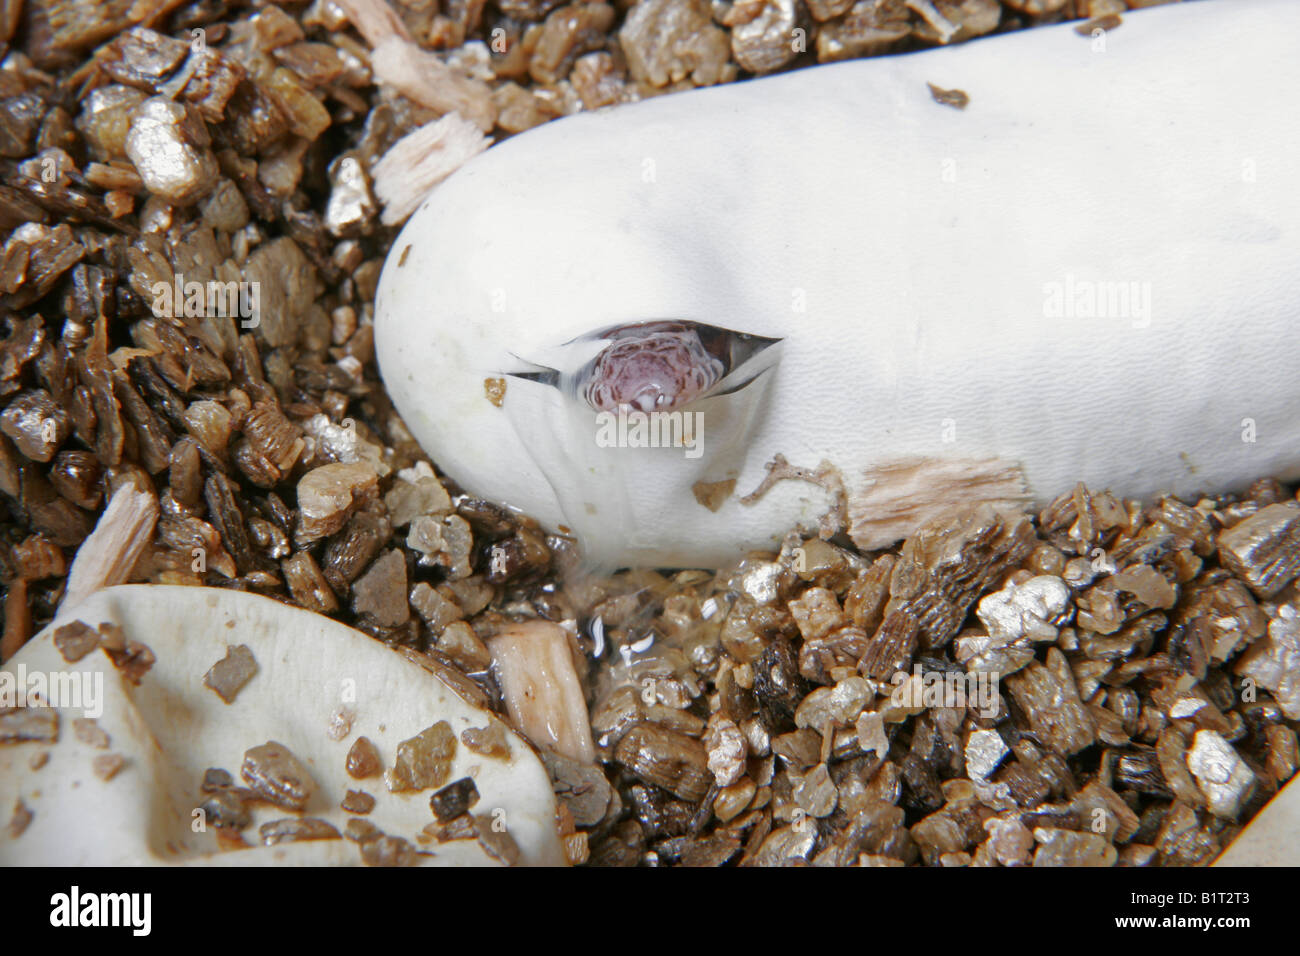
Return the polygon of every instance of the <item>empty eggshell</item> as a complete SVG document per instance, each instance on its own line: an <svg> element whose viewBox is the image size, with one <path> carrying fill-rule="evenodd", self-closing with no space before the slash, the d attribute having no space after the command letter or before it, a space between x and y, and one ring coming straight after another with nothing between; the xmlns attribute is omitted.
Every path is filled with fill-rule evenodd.
<svg viewBox="0 0 1300 956"><path fill-rule="evenodd" d="M285 765L297 768L285 803L303 802L301 816L325 821L341 833L352 816L339 807L349 790L363 790L375 799L373 811L358 818L429 853L414 860L429 865L489 865L497 861L474 840L419 844L416 836L433 821L428 791L390 792L381 776L354 780L345 769L349 750L361 735L374 743L385 768L393 766L401 743L444 721L456 743L445 779L472 778L480 796L474 811L481 827L496 824L516 844L521 864L560 865L565 859L554 821L556 808L547 772L525 741L507 731L509 755L486 758L460 743L462 731L489 726L492 715L462 699L435 676L369 637L334 621L254 594L206 588L132 584L100 590L31 640L0 670L0 692L45 681L47 706L30 708L44 722L57 713L57 740L0 743L0 823L25 822L0 841L0 865L200 865L359 864L358 844L341 837L258 846L260 825L300 815L282 805L252 803L250 825L241 830L248 849L222 849L215 824L200 809L210 795L199 789L207 769L228 770L238 787L246 752L273 743L289 752ZM53 641L59 626L77 621L118 626L127 641L145 645L156 660L134 685L99 646L87 652L85 639ZM55 696L74 688L90 692L79 700ZM5 712L0 696L0 719L16 720L21 711ZM232 702L226 703L212 685L221 685Z"/></svg>

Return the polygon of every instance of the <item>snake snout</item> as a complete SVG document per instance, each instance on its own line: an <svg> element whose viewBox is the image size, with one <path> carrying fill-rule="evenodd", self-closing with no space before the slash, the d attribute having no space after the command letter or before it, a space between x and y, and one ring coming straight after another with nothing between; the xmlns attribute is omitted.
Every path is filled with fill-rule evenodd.
<svg viewBox="0 0 1300 956"><path fill-rule="evenodd" d="M725 374L724 363L706 350L695 328L674 323L670 325L649 324L630 328L597 355L581 375L578 387L583 398L597 411L616 411L621 407L630 407L645 412L673 410L687 404L713 387Z"/></svg>

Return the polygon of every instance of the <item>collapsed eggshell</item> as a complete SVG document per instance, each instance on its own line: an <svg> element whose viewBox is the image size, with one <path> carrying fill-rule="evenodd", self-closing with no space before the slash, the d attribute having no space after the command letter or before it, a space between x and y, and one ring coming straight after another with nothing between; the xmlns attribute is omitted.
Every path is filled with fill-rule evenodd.
<svg viewBox="0 0 1300 956"><path fill-rule="evenodd" d="M97 727L109 736L107 750L86 742L72 729L83 710L60 707L58 743L23 742L0 745L0 865L201 865L358 864L361 856L353 841L334 839L219 851L215 826L195 833L196 811L208 797L199 790L206 769L223 767L241 787L240 770L246 750L274 741L284 745L309 771L316 787L301 815L328 820L342 833L350 816L338 806L348 790L364 790L375 798L374 810L361 818L434 854L417 860L430 865L479 865L495 863L473 839L418 845L415 836L434 819L428 801L433 790L390 794L380 776L356 781L345 772L346 753L360 735L375 743L385 767L392 767L398 744L445 720L458 740L448 781L471 776L481 797L472 812L503 821L526 864L562 865L565 859L553 819L556 809L548 775L526 742L508 731L509 758L489 758L470 751L459 739L463 730L488 726L490 713L463 700L436 677L362 633L323 617L257 595L227 590L133 584L101 590L76 607L61 611L58 620L26 644L3 668L9 673L102 675L103 701ZM124 678L101 648L69 664L51 640L56 626L80 619L93 627L108 621L151 650L157 660L136 687ZM233 644L249 647L257 671L229 705L203 682L205 675ZM244 838L255 845L260 823L298 815L279 807L256 803ZM113 753L125 759L120 771L106 781L95 774L93 760ZM18 801L33 814L16 839L2 834ZM332 740L330 725L348 724L350 732ZM34 755L45 751L49 758L36 770Z"/></svg>
<svg viewBox="0 0 1300 956"><path fill-rule="evenodd" d="M1225 851L1218 856L1213 865L1217 867L1250 866L1289 867L1300 866L1300 842L1296 839L1300 831L1300 776L1296 776L1278 792L1235 838Z"/></svg>
<svg viewBox="0 0 1300 956"><path fill-rule="evenodd" d="M588 552L614 565L718 566L748 548L772 548L795 523L815 524L836 503L834 485L784 480L748 502L776 455L810 471L827 460L842 478L850 535L860 547L884 547L959 500L1046 502L1078 483L1132 497L1231 490L1264 475L1300 478L1300 409L1294 384L1300 299L1300 192L1293 187L1300 128L1292 101L1300 4L1267 0L1176 4L1131 12L1099 37L1079 36L1073 23L1027 30L930 51L829 65L567 117L492 146L438 186L393 244L376 297L375 344L380 369L399 412L436 464L470 492L517 506L552 527L573 529ZM702 455L677 448L599 447L596 413L526 373L597 329L663 320L693 322L781 340L779 364L752 385L685 406L703 415ZM965 93L964 110L935 101L933 87Z"/></svg>

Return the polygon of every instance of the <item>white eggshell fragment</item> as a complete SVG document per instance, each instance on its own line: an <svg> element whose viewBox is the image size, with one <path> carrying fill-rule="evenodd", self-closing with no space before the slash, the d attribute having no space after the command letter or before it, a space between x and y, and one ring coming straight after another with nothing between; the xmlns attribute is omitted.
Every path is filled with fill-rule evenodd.
<svg viewBox="0 0 1300 956"><path fill-rule="evenodd" d="M339 807L348 790L362 790L376 798L372 812L358 818L433 854L415 859L429 865L485 865L497 862L474 839L421 845L415 837L435 819L429 805L432 790L390 793L381 774L357 781L344 768L349 751L359 736L370 738L385 768L392 767L400 743L445 720L457 742L447 782L470 776L480 795L471 812L499 822L518 846L520 863L562 866L564 858L554 820L555 803L547 773L525 741L508 731L509 757L487 757L472 751L459 739L465 729L487 727L492 715L466 702L433 675L369 637L332 620L259 596L235 591L154 585L134 585L102 589L27 643L0 671L0 687L30 687L33 674L49 683L46 702L81 706L33 707L33 713L58 712L58 741L0 743L0 829L20 806L23 825L0 835L0 865L354 865L362 862L358 844L343 838L259 845L259 826L267 821L303 816L325 820L342 833L352 816ZM272 741L284 745L306 769L315 785L300 815L277 805L255 804L252 825L242 831L249 849L220 850L216 829L196 812L209 796L199 790L207 768L225 768L239 787L245 752ZM145 644L157 659L136 686L126 679L100 647L75 662L66 661L51 638L56 626L72 621L117 624L129 640ZM204 682L210 668L241 644L250 650L257 672L226 702ZM103 692L77 701L54 697L54 682ZM121 768L104 780L105 758Z"/></svg>
<svg viewBox="0 0 1300 956"><path fill-rule="evenodd" d="M1181 3L1132 13L1100 36L1081 36L1072 24L1028 30L937 50L836 64L569 117L493 146L437 187L394 243L379 286L375 324L378 362L398 410L436 463L469 491L519 507L552 527L575 531L588 554L610 564L717 565L837 509L857 545L883 547L960 500L1042 504L1080 482L1129 497L1228 491L1261 476L1300 479L1300 395L1293 372L1300 356L1300 111L1294 109L1300 6L1286 0ZM592 360L593 332L666 319L780 339L775 366L735 391L710 393L686 406L697 441L650 448L628 430L603 442L596 411L536 373ZM780 481L752 499L776 455L822 479ZM967 95L962 110L937 100L930 86Z"/></svg>

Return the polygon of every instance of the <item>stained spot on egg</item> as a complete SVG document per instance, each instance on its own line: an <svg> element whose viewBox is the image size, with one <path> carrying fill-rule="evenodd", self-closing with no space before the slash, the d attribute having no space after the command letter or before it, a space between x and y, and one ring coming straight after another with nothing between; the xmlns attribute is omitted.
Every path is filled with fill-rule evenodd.
<svg viewBox="0 0 1300 956"><path fill-rule="evenodd" d="M704 507L713 512L717 511L727 499L731 497L734 493L737 482L735 478L710 482L702 481L696 482L692 487L692 491L697 502Z"/></svg>
<svg viewBox="0 0 1300 956"><path fill-rule="evenodd" d="M960 89L943 89L931 83L927 83L931 95L935 102L961 110L965 109L969 102L969 95Z"/></svg>

